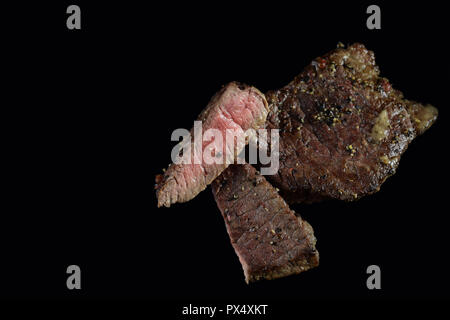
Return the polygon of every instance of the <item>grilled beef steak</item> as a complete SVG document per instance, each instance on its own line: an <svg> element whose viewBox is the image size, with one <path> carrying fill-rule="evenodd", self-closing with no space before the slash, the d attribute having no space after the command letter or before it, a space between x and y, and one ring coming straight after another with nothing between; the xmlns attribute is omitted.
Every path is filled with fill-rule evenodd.
<svg viewBox="0 0 450 320"><path fill-rule="evenodd" d="M199 118L202 122L203 133L209 129L216 129L221 132L224 140L221 145L216 148L223 151L212 156L222 157L222 164L212 163L208 164L202 155L213 144L219 143L211 138L200 143L201 148L195 148L193 140L189 141L191 145L192 161L188 164L171 164L163 176L159 175L156 179L156 192L158 200L158 207L164 206L169 207L172 203L189 201L206 188L227 166L234 158L245 146L245 138L243 143L239 143L240 139L236 139L237 145L233 146L235 139L226 139L226 130L234 130L242 135L248 129L257 129L265 123L268 112L268 106L263 94L256 88L232 82L219 91L211 100L204 111L200 114ZM201 160L196 163L193 161L196 157Z"/></svg>
<svg viewBox="0 0 450 320"><path fill-rule="evenodd" d="M289 84L280 90L268 92L265 98L257 89L232 83L216 94L199 118L203 123L203 129L216 128L222 131L238 128L244 131L265 126L269 129L280 129L278 174L266 177L274 185L281 189L282 198L274 187L249 164L238 165L216 164L195 164L171 165L164 175L157 177L158 206L187 201L191 199L213 181L212 186L214 197L223 217L234 249L243 267L246 282L278 278L302 272L318 265L319 255L315 248L316 241L311 226L291 211L284 199L289 202L314 202L327 199L355 200L365 195L378 191L382 183L395 172L401 156L413 139L428 129L437 118L437 110L433 107L404 99L403 94L392 87L387 79L380 77L373 53L360 44L354 44L346 49L341 47L315 60ZM226 157L234 157L246 144L240 145L235 149L227 142L222 149ZM200 148L202 152L210 141L205 141Z"/></svg>
<svg viewBox="0 0 450 320"><path fill-rule="evenodd" d="M345 200L353 200L378 191L381 185L390 175L394 174L402 154L413 139L431 126L437 117L437 109L404 99L402 93L392 88L388 80L379 76L379 70L375 63L373 52L369 51L361 44L354 44L346 49L339 48L315 60L289 84L280 90L268 92L266 96L271 111L267 118L267 128L280 129L280 168L277 174L266 178L281 190L287 202L314 202L329 198Z"/></svg>
<svg viewBox="0 0 450 320"><path fill-rule="evenodd" d="M223 215L231 242L243 267L246 283L262 279L274 279L302 272L318 265L319 261L319 255L315 248L315 240L312 227L305 221L295 215L272 185L249 164L242 165L231 165L212 184L213 193L218 206Z"/></svg>

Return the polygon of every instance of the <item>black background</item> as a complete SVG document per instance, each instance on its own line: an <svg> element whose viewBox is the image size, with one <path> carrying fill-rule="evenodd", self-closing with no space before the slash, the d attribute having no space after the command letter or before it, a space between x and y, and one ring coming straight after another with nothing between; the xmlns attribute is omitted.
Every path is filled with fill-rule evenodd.
<svg viewBox="0 0 450 320"><path fill-rule="evenodd" d="M441 4L405 2L396 6L378 2L382 12L382 30L366 29L367 3L336 2L245 4L237 2L144 4L136 2L112 2L59 1L52 4L22 4L2 14L14 16L5 30L9 41L3 50L10 54L4 62L11 70L5 90L4 142L5 148L3 207L0 217L1 273L0 297L16 298L95 299L118 298L141 298L178 306L191 303L224 303L243 302L268 303L326 299L369 299L448 298L450 285L448 252L447 165L447 91L449 68L444 10ZM321 260L319 267L297 276L246 285L240 264L229 242L224 223L209 188L188 203L175 205L169 209L157 209L153 188L155 175L170 163L171 133L175 128L191 128L194 120L220 86L234 80L251 84L264 91L284 86L314 58L335 48L338 41L348 44L360 42L374 52L382 74L408 98L435 105L440 112L438 121L431 129L412 143L402 159L397 173L384 184L380 192L353 203L335 202L293 206L314 228ZM66 10L68 4L79 4L82 12L82 30L66 30ZM82 272L82 290L69 291L66 287L66 267L72 264L80 265ZM382 274L382 290L366 289L366 267L372 264L380 265Z"/></svg>

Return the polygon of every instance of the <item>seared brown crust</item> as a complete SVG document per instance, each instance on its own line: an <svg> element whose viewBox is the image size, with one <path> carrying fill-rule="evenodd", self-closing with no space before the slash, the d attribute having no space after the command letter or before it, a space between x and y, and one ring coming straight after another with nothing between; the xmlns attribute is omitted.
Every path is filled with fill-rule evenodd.
<svg viewBox="0 0 450 320"><path fill-rule="evenodd" d="M329 198L351 201L378 191L381 185L390 175L394 174L402 154L413 139L431 126L437 117L437 110L431 106L424 106L418 103L404 99L402 93L393 89L387 79L380 77L373 53L360 44L354 44L346 49L340 48L314 60L308 67L289 84L280 90L268 92L266 97L271 109L267 119L267 128L280 129L280 168L277 175L267 177L273 184L281 189L288 202L314 202Z"/></svg>
<svg viewBox="0 0 450 320"><path fill-rule="evenodd" d="M316 241L311 226L305 221L295 215L278 193L250 164L232 165L226 170L212 184L213 193L218 206L223 215L231 242L242 265L247 283L263 279L273 279L300 273L318 265L319 261L319 256L315 246Z"/></svg>

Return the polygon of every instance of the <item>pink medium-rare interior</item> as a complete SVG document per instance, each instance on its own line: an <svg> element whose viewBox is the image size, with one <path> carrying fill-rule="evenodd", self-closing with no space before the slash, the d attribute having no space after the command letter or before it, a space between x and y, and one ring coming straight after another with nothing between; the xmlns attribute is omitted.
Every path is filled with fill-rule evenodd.
<svg viewBox="0 0 450 320"><path fill-rule="evenodd" d="M209 116L203 124L203 134L210 128L218 129L222 134L222 155L233 153L233 145L236 141L226 141L226 130L236 130L241 135L255 123L255 119L261 118L262 114L265 110L265 105L261 98L249 88L245 90L240 90L236 87L232 87L225 91L219 105ZM204 179L207 175L208 169L213 170L218 169L213 165L209 165L204 162L202 157L202 164L186 164L181 172L184 178L177 180L180 188L189 187L196 184L197 179ZM202 142L202 153L207 146L213 142L212 139Z"/></svg>
<svg viewBox="0 0 450 320"><path fill-rule="evenodd" d="M195 150L196 144L191 142L191 160L197 160L187 164L181 164L169 167L168 176L164 185L160 187L158 195L159 206L163 205L168 206L172 203L188 201L201 191L217 177L234 159L235 152L239 153L245 146L245 132L251 128L257 129L264 124L268 111L267 103L263 94L256 89L248 86L243 87L235 83L229 83L216 99L212 101L201 117L202 121L202 135L209 129L215 129L221 132L222 143L215 143L215 135L203 142L203 137L195 137L201 140L201 150ZM218 157L219 163L205 163L204 156L205 151L210 158ZM235 131L235 139L227 139L227 130ZM235 145L236 141L240 143Z"/></svg>
<svg viewBox="0 0 450 320"><path fill-rule="evenodd" d="M261 118L266 110L263 100L250 88L243 90L233 90L233 87L225 91L220 104L211 114L205 122L203 128L203 133L210 128L218 129L222 134L223 154L229 154L233 150L232 148L234 141L226 141L226 130L235 130L242 137L246 130L253 127L256 120ZM212 141L212 138L202 142L202 153Z"/></svg>
<svg viewBox="0 0 450 320"><path fill-rule="evenodd" d="M262 114L265 110L264 103L261 98L254 93L251 89L241 90L235 90L229 89L225 92L220 104L210 115L203 124L203 134L210 128L218 129L222 134L222 154L228 154L233 151L233 143L236 141L226 141L226 130L237 130L237 132L243 134L247 129L251 128L257 118L261 118ZM184 166L184 170L181 172L185 178L184 181L177 181L181 187L185 187L185 181L189 184L194 184L198 178L203 179L206 175L209 166L204 162L202 156L202 165L193 163ZM213 142L211 139L202 142L202 153L207 146Z"/></svg>
<svg viewBox="0 0 450 320"><path fill-rule="evenodd" d="M256 96L252 89L246 89L248 90L238 92L234 91L225 97L226 101L224 101L219 108L220 111L222 111L222 115L230 119L242 129L245 130L249 129L256 119L260 117L262 112L265 108L264 104L259 96Z"/></svg>

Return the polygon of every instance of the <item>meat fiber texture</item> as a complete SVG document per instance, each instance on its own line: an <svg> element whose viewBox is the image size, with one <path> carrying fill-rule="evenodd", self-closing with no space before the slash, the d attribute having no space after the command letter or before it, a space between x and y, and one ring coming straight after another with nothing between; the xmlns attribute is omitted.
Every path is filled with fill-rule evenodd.
<svg viewBox="0 0 450 320"><path fill-rule="evenodd" d="M435 121L438 113L436 108L405 99L400 91L393 89L388 80L379 76L379 69L375 63L374 53L360 44L355 44L345 48L339 48L315 60L299 75L290 83L282 89L265 93L271 111L267 118L267 129L280 129L279 160L280 166L277 174L267 177L269 181L282 190L282 194L288 202L314 202L330 198L351 201L378 191L382 183L396 171L400 157L414 138L428 129Z"/></svg>
<svg viewBox="0 0 450 320"><path fill-rule="evenodd" d="M299 273L319 265L319 256L315 246L316 240L314 236L312 227L305 221L295 215L272 185L249 164L232 165L226 169L222 175L213 182L212 188L215 199L225 221L227 230L233 247L238 256L244 271L245 279L247 283L263 279L273 279Z"/></svg>
<svg viewBox="0 0 450 320"><path fill-rule="evenodd" d="M215 156L221 156L223 160L221 164L214 163L210 164L206 163L200 152L200 156L198 151L207 152L206 148L217 141L207 139L201 143L201 150L195 149L194 140L189 141L191 145L192 159L199 157L200 161L186 164L171 164L162 176L157 176L156 192L158 200L158 207L164 206L168 207L173 203L189 201L202 191L218 176L224 171L229 164L245 146L245 139L226 139L226 129L244 133L249 129L258 129L264 126L268 112L268 104L263 94L253 87L233 82L225 86L217 93L213 97L198 119L202 121L203 132L209 129L218 129L222 134L225 141L222 141L222 148L217 148L222 151Z"/></svg>

